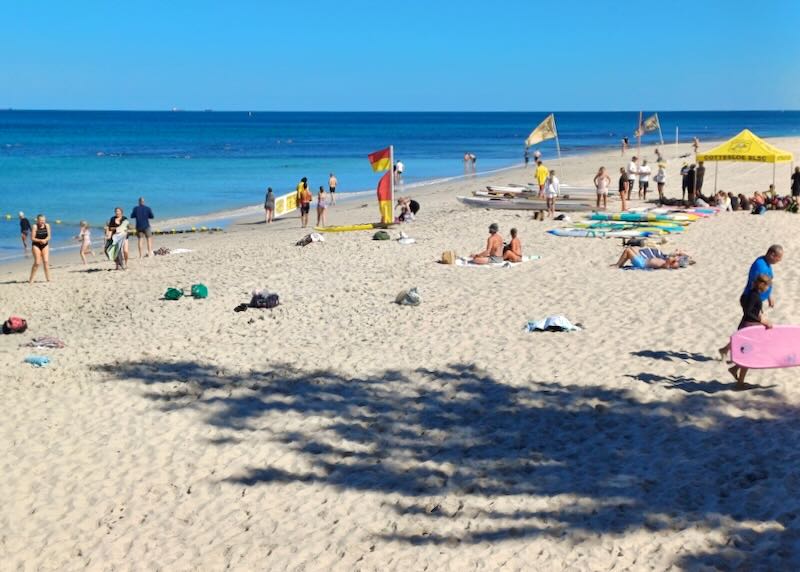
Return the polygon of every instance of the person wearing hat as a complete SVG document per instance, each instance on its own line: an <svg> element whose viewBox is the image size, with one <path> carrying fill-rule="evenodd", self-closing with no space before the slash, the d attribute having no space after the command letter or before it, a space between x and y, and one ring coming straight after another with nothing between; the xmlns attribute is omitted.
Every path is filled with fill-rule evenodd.
<svg viewBox="0 0 800 572"><path fill-rule="evenodd" d="M499 225L493 222L489 227L489 236L487 240L486 248L481 252L471 255L472 262L476 264L482 264L503 262L503 251L504 243L502 238L499 234Z"/></svg>
<svg viewBox="0 0 800 572"><path fill-rule="evenodd" d="M19 214L19 220L20 226L21 238L23 245L24 250L26 253L28 248L27 243L27 238L31 231L31 225L29 220L25 217L24 212L20 211Z"/></svg>

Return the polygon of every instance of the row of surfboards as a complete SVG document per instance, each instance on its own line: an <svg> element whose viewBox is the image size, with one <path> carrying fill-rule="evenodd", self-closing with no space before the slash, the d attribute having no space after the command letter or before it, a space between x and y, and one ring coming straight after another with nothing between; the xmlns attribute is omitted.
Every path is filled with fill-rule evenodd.
<svg viewBox="0 0 800 572"><path fill-rule="evenodd" d="M677 210L661 208L647 209L645 207L621 213L605 213L595 212L588 216L587 220L575 222L568 228L553 229L547 232L553 235L565 237L606 238L640 238L682 233L688 224L702 218L717 214L717 209L689 209Z"/></svg>
<svg viewBox="0 0 800 572"><path fill-rule="evenodd" d="M456 197L458 201L468 206L493 209L508 210L546 210L547 206L545 200L538 197L538 189L525 185L512 184L507 186L490 185L484 190L474 191L472 197L460 196ZM590 190L577 188L562 183L561 187L562 193L557 202L557 210L561 212L587 212L592 210Z"/></svg>

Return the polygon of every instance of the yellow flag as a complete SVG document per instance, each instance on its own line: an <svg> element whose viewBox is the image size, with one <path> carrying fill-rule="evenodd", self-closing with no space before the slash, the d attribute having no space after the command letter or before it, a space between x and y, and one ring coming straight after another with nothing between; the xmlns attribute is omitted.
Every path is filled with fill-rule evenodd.
<svg viewBox="0 0 800 572"><path fill-rule="evenodd" d="M546 140L551 139L556 137L556 133L554 115L551 114L541 122L531 133L526 140L526 148Z"/></svg>

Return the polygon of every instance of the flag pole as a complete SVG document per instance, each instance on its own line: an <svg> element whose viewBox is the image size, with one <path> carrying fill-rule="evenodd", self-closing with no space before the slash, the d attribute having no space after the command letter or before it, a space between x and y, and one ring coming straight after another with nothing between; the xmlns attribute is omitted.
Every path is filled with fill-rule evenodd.
<svg viewBox="0 0 800 572"><path fill-rule="evenodd" d="M661 146L663 147L664 143L664 141L661 127L660 122L660 118L659 118L657 113L656 112L656 117L658 126L660 141Z"/></svg>
<svg viewBox="0 0 800 572"><path fill-rule="evenodd" d="M555 115L553 113L553 128L555 136L557 149L558 161L559 170L561 170L562 165L561 158L561 154L560 145L557 128L555 119ZM562 172L562 179L564 175Z"/></svg>
<svg viewBox="0 0 800 572"><path fill-rule="evenodd" d="M642 123L642 111L640 111L639 118L638 126L636 131L637 137L637 157L641 157L641 147Z"/></svg>
<svg viewBox="0 0 800 572"><path fill-rule="evenodd" d="M391 172L390 180L391 182L390 187L390 191L391 201L390 203L391 207L393 213L394 211L395 200L394 195L395 181L394 181L396 174L394 159L393 150L393 145L390 145L390 166Z"/></svg>

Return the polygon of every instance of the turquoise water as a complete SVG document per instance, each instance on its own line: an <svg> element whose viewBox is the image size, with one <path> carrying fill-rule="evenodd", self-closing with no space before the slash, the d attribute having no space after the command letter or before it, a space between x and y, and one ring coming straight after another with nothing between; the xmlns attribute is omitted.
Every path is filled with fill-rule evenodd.
<svg viewBox="0 0 800 572"><path fill-rule="evenodd" d="M394 143L396 157L406 164L406 184L461 174L465 150L477 154L479 172L521 163L524 138L546 113L334 113L218 112L93 112L0 110L0 215L12 214L12 222L0 218L0 259L20 252L16 212L23 209L31 218L39 211L64 223L56 228L55 241L77 234L77 222L83 218L100 227L118 205L128 213L142 194L159 219L209 213L261 203L266 185L281 193L293 189L300 177L307 176L312 189L327 183L328 173L334 171L340 180L339 193L373 189L379 176L371 171L365 155ZM666 141L674 142L675 125L680 126L681 140L728 137L747 126L762 136L793 135L800 133L800 112L691 112L659 113ZM562 153L584 152L600 147L617 146L623 134L632 138L639 112L597 113L556 113ZM556 154L553 141L541 145L545 158ZM657 136L649 133L644 142L656 142Z"/></svg>

